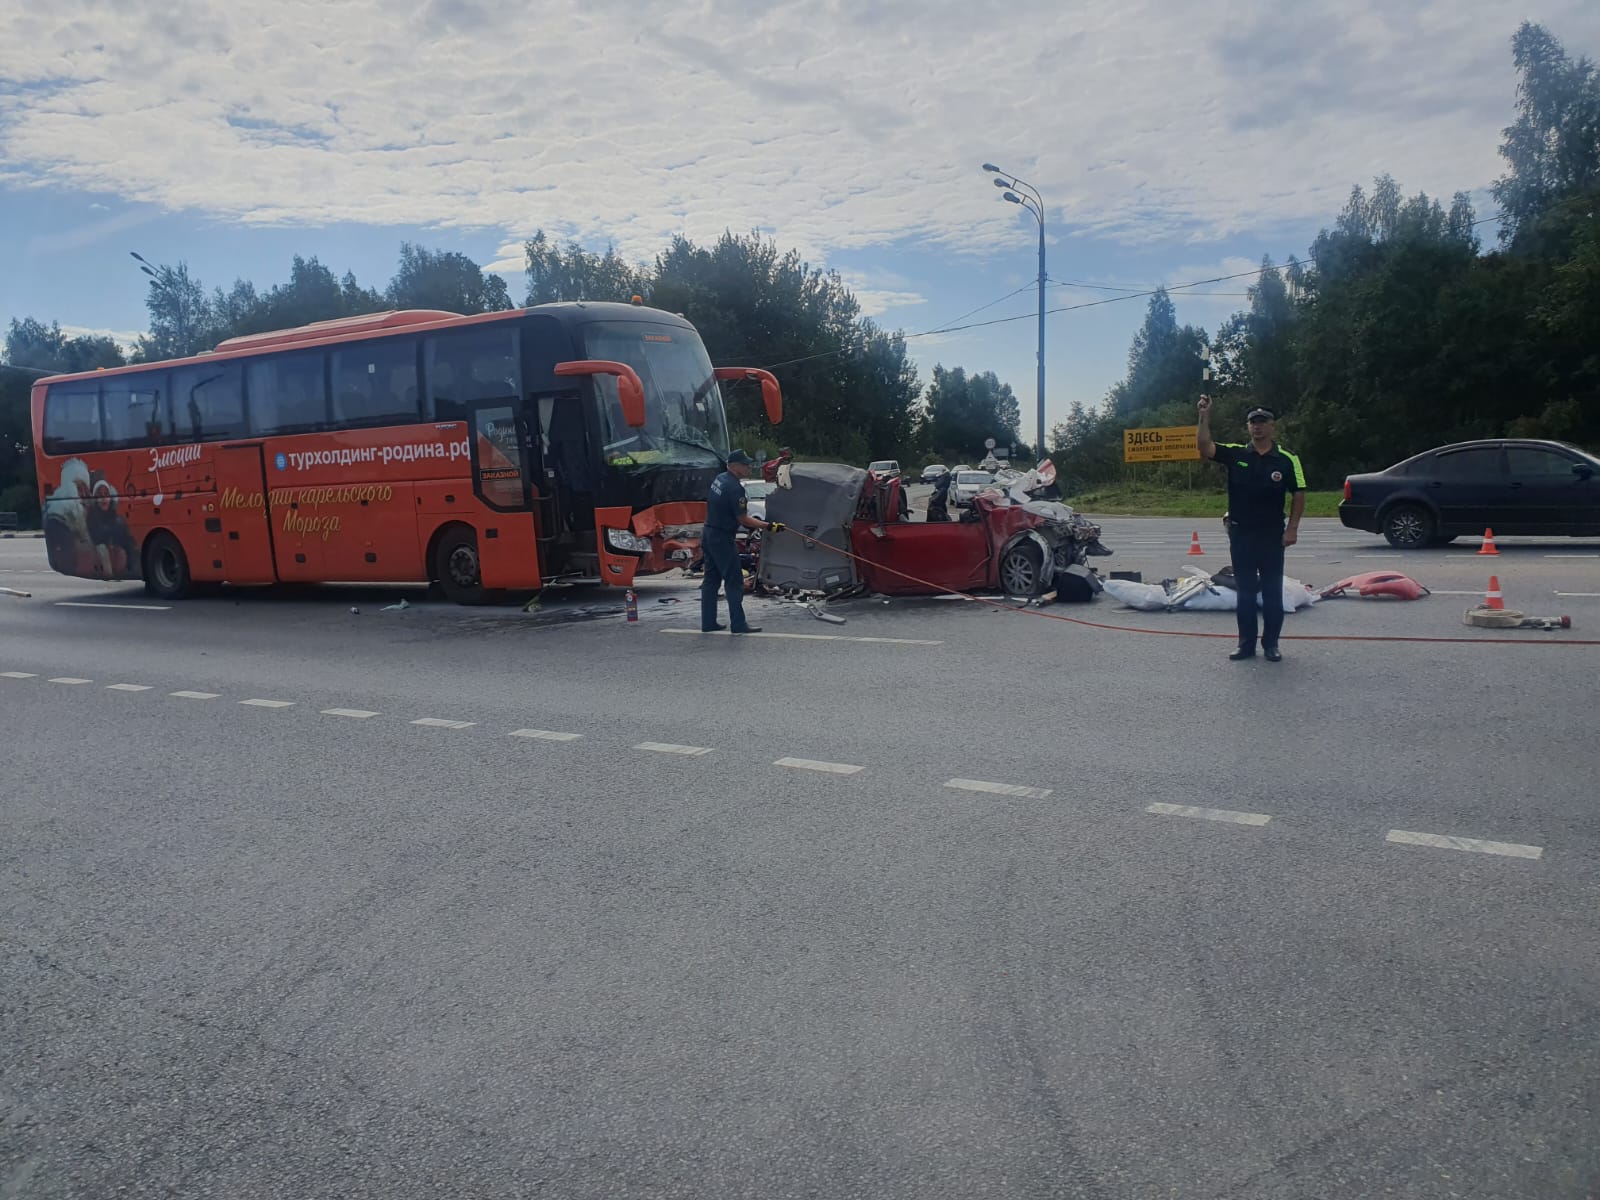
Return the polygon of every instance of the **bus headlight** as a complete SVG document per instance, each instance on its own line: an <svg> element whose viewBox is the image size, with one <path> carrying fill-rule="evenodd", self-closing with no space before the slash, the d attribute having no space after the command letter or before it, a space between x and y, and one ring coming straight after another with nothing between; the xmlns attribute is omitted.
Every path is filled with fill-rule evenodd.
<svg viewBox="0 0 1600 1200"><path fill-rule="evenodd" d="M629 553L648 554L650 550L650 541L646 538L640 537L625 529L607 528L606 533L606 543L611 549Z"/></svg>

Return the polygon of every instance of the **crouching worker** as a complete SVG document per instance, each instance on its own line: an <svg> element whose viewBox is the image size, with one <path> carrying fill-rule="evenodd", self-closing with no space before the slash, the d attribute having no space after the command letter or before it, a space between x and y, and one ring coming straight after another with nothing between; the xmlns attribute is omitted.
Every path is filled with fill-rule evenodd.
<svg viewBox="0 0 1600 1200"><path fill-rule="evenodd" d="M709 491L701 547L704 564L704 576L701 587L702 632L711 632L725 628L716 621L717 595L719 588L725 591L732 633L759 633L759 628L748 625L743 608L743 579L735 537L738 527L778 533L783 527L781 523L760 521L750 517L742 480L750 476L752 461L742 450L736 449L728 457L726 470L714 480Z"/></svg>

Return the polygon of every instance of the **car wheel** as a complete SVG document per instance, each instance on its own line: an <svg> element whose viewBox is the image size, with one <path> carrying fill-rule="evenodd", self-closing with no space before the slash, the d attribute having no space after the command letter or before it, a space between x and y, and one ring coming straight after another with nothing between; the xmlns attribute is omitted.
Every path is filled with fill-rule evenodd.
<svg viewBox="0 0 1600 1200"><path fill-rule="evenodd" d="M448 599L454 603L471 605L483 603L488 594L482 583L477 541L474 531L464 527L456 527L449 530L441 537L436 550L436 574Z"/></svg>
<svg viewBox="0 0 1600 1200"><path fill-rule="evenodd" d="M1043 559L1039 548L1031 541L1022 541L1004 552L999 569L999 580L1002 588L1007 595L1024 596L1036 596L1041 589L1042 565Z"/></svg>
<svg viewBox="0 0 1600 1200"><path fill-rule="evenodd" d="M1423 506L1412 504L1401 504L1389 510L1383 520L1383 533L1390 545L1398 549L1418 549L1426 546L1434 538L1435 522L1431 514Z"/></svg>
<svg viewBox="0 0 1600 1200"><path fill-rule="evenodd" d="M174 535L165 531L158 531L147 542L143 555L143 576L147 592L161 599L182 599L191 593L190 569L182 545Z"/></svg>

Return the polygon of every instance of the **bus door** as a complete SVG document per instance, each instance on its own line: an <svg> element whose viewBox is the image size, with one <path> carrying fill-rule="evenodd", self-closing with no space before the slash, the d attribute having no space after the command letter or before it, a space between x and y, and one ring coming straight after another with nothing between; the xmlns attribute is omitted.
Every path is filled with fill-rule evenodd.
<svg viewBox="0 0 1600 1200"><path fill-rule="evenodd" d="M471 413L471 464L474 492L488 510L478 535L481 578L485 587L514 589L539 586L541 579L534 515L529 426L524 414L511 401L494 401L475 406Z"/></svg>
<svg viewBox="0 0 1600 1200"><path fill-rule="evenodd" d="M593 552L593 511L595 504L595 474L584 417L584 401L580 393L570 391L536 394L529 403L537 424L540 474L538 493L541 542L547 553L559 558L555 544L578 533L577 544L583 551Z"/></svg>
<svg viewBox="0 0 1600 1200"><path fill-rule="evenodd" d="M220 578L232 583L270 583L275 581L273 539L269 518L262 445L258 443L238 445L218 445L213 452L217 499L215 511L205 516L204 553L191 566L197 578Z"/></svg>

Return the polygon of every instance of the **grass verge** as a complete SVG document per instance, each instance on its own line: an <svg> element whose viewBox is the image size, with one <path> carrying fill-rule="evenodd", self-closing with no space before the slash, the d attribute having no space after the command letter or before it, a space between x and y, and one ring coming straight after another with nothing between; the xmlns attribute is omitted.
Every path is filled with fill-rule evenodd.
<svg viewBox="0 0 1600 1200"><path fill-rule="evenodd" d="M1124 515L1220 518L1227 508L1227 492L1177 489L1156 489L1128 486L1112 486L1069 497L1066 502L1078 511L1096 515ZM1336 517L1343 491L1308 491L1305 515L1309 517Z"/></svg>

